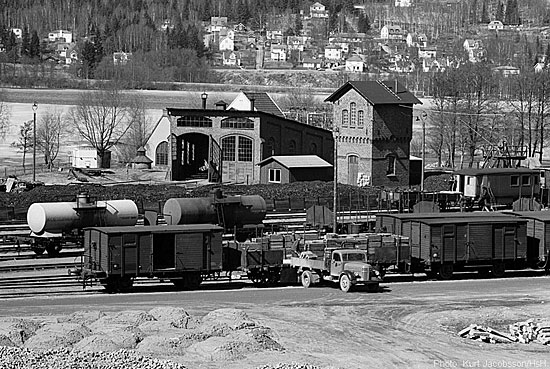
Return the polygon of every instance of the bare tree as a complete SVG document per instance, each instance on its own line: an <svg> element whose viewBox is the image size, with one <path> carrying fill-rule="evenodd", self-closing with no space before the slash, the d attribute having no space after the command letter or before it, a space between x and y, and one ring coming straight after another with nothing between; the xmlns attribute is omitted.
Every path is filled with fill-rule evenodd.
<svg viewBox="0 0 550 369"><path fill-rule="evenodd" d="M152 130L152 123L146 112L144 105L144 101L142 95L137 95L129 100L129 108L128 115L129 127L125 135L121 146L120 153L123 161L128 162L135 156L138 148L145 145L148 138Z"/></svg>
<svg viewBox="0 0 550 369"><path fill-rule="evenodd" d="M56 110L54 111L48 111L42 115L42 117L37 128L36 136L37 142L37 147L43 152L46 165L50 170L53 166L54 161L57 157L59 152L61 139L66 131L67 126L66 121L61 112Z"/></svg>
<svg viewBox="0 0 550 369"><path fill-rule="evenodd" d="M11 146L17 148L22 151L23 155L22 162L23 169L25 173L25 167L26 155L29 150L33 147L32 133L33 129L33 120L30 120L23 123L20 127L20 133L17 141L11 143Z"/></svg>
<svg viewBox="0 0 550 369"><path fill-rule="evenodd" d="M129 108L127 100L123 95L116 85L110 85L103 89L81 94L77 106L70 110L69 114L77 131L83 139L89 143L96 150L101 163L101 167L104 167L105 161L108 152L116 145L117 145L131 125L128 119Z"/></svg>
<svg viewBox="0 0 550 369"><path fill-rule="evenodd" d="M6 139L5 138L6 134L9 128L10 110L6 103L4 101L4 91L0 89L0 140Z"/></svg>

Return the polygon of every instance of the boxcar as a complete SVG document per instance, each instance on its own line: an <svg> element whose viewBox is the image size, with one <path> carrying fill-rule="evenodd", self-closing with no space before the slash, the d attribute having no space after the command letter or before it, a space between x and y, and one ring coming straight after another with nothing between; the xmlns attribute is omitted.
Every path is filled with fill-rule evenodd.
<svg viewBox="0 0 550 369"><path fill-rule="evenodd" d="M528 245L527 258L531 267L549 269L550 250L550 211L518 211L514 212L510 211L509 214L515 215L527 220L527 241Z"/></svg>
<svg viewBox="0 0 550 369"><path fill-rule="evenodd" d="M158 226L148 226L94 227L84 229L85 270L93 275L110 291L126 290L132 286L134 277L157 277L171 280L177 287L186 288L197 288L204 276L222 272L222 228L218 226L209 224L196 224L194 225Z"/></svg>
<svg viewBox="0 0 550 369"><path fill-rule="evenodd" d="M376 215L376 231L392 233L403 235L404 230L403 227L410 227L410 220L421 219L453 218L485 217L490 216L492 217L506 215L500 212L490 212L481 211L477 212L468 212L446 213L380 213ZM410 234L410 230L409 232L406 234Z"/></svg>
<svg viewBox="0 0 550 369"><path fill-rule="evenodd" d="M527 221L518 217L501 215L495 216L488 212L486 216L460 217L453 216L449 217L418 219L410 220L410 227L403 227L403 235L410 238L412 265L418 265L430 276L438 275L442 279L451 279L454 271L473 270L485 272L490 270L493 276L498 277L502 276L507 268L512 269L525 268L527 259L527 239L526 235Z"/></svg>

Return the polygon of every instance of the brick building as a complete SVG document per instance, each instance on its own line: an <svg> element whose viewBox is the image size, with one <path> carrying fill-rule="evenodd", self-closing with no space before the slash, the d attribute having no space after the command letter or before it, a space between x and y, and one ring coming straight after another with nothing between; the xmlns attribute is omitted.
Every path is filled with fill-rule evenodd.
<svg viewBox="0 0 550 369"><path fill-rule="evenodd" d="M217 109L190 109L168 108L163 111L163 115L154 129L146 144L147 156L153 160L152 167L168 167L171 180L183 180L195 178L207 178L212 182L259 184L260 178L260 162L265 159L274 155L316 155L332 164L333 158L334 143L331 131L311 126L273 114L256 110L255 99L250 99L251 105L248 110L223 109L222 105Z"/></svg>
<svg viewBox="0 0 550 369"><path fill-rule="evenodd" d="M349 81L328 97L325 101L333 103L333 121L336 129L335 134L337 141L337 168L338 182L350 184L366 183L376 186L395 187L409 185L409 166L410 144L412 137L413 105L422 103L412 94L396 81Z"/></svg>

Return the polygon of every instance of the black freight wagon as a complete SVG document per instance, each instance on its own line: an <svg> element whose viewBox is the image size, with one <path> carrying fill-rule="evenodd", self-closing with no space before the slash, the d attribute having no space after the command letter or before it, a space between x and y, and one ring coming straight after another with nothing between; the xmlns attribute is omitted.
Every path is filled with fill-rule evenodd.
<svg viewBox="0 0 550 369"><path fill-rule="evenodd" d="M203 277L222 272L222 234L223 228L212 224L192 224L194 225L152 226L141 227L137 226L103 227L86 228L84 231L85 265L84 271L97 278L107 290L114 291L126 290L132 286L134 277L156 277L164 279L168 279L180 288L195 288L199 286Z"/></svg>
<svg viewBox="0 0 550 369"><path fill-rule="evenodd" d="M526 267L527 255L527 220L512 216L498 215L486 212L487 216L459 217L453 216L449 217L410 219L410 227L403 226L403 236L410 237L411 253L411 265L419 267L416 271L423 271L430 276L438 276L442 279L450 279L455 271L477 270L481 272L491 271L492 275L496 277L501 277L507 269L520 269Z"/></svg>
<svg viewBox="0 0 550 369"><path fill-rule="evenodd" d="M509 212L509 214L515 215L527 220L527 237L528 247L527 256L530 266L534 268L539 268L550 269L550 211L516 211L514 212Z"/></svg>

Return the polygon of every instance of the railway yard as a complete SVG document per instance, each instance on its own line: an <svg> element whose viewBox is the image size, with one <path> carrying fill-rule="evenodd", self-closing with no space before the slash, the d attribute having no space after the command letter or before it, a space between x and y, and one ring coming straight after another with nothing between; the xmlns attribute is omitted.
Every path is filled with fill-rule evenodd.
<svg viewBox="0 0 550 369"><path fill-rule="evenodd" d="M177 232L173 242L165 234L179 229L175 220L149 229L166 229L162 236L146 233L147 226L98 227L85 231L83 243L66 242L57 255L37 254L26 240L30 230L25 221L10 221L0 227L0 368L150 368L299 369L530 367L550 367L550 345L545 341L503 343L510 326L522 322L544 327L550 326L550 278L544 269L531 269L531 264L521 262L534 255L547 261L544 246L527 247L528 220L516 220L510 213L490 222L481 221L486 214L452 216L453 221L432 220L429 215L376 217L376 228L389 227L395 232L416 229L446 236L447 243L441 243L441 256L425 249L422 239L415 240L415 231L409 234L412 243L384 244L383 238L377 238L363 250L366 259L389 272L374 286L358 284L348 293L341 283L315 285L314 280L330 280L332 269L324 271L320 258L334 264L337 253L319 253L319 234L304 227L307 203L304 195L302 202L267 200L267 206L257 201L249 211L260 209L265 231L283 231L269 240L292 240L283 246L284 252L302 253L294 274L283 283L250 279L253 262L228 269L204 269L200 286L177 283L179 277L185 282L186 275L167 271L167 265L174 262L177 273L179 261L164 257L148 266L158 278L150 279L133 267L131 255L143 255L169 251L178 254L178 250L156 245L158 236L162 244L179 241ZM220 226L186 226L184 239L202 235L206 252L223 259L214 246L222 243ZM65 201L63 206L76 209L82 204L54 188L55 196L46 196L48 189L40 189L37 193L19 194L9 200L19 205L42 201ZM250 254L256 263L258 254L249 253L250 245L260 246L260 267L272 259L265 254L263 241L235 242L231 235L224 234L223 241L236 244L246 259ZM342 211L338 219L353 224L368 223L373 229L375 208L364 211ZM155 190L145 193L132 189L141 198L132 198L114 187L108 194L111 199L130 198L155 208ZM122 258L116 253L118 234L131 237L135 251ZM123 278L126 272L134 275L132 288L105 289L113 276ZM476 229L465 250L448 249L449 240L456 244L463 229ZM255 197L230 197L219 197L222 204L238 212L242 204L255 201ZM105 260L109 261L94 278L68 272L92 266L89 272ZM493 257L479 258L486 249L481 240L485 233L492 234ZM474 325L485 332L484 339L469 339L463 332ZM425 259L420 269L411 270L409 260L420 255ZM356 260L354 264L363 265L358 272L343 271L352 280L370 268ZM494 257L496 248L505 262L497 265L508 269L495 269ZM465 268L442 272L444 265L477 267L472 270ZM344 257L362 245L353 243L338 257ZM180 188L166 191L161 196L182 196ZM268 249L282 256L280 246L269 245ZM197 198L179 201L182 206L197 202ZM85 210L96 209L95 204L84 202ZM257 215L245 214L238 217L256 220ZM213 265L214 256L209 256L205 265ZM120 251L128 248L127 241L120 243ZM94 197L101 190L88 187ZM452 251L454 263L445 262ZM205 196L196 191L185 196ZM42 223L46 227L59 220ZM450 233L449 223L457 224ZM136 256L143 264L147 258ZM151 244L142 240L151 237ZM276 211L278 206L288 211Z"/></svg>

